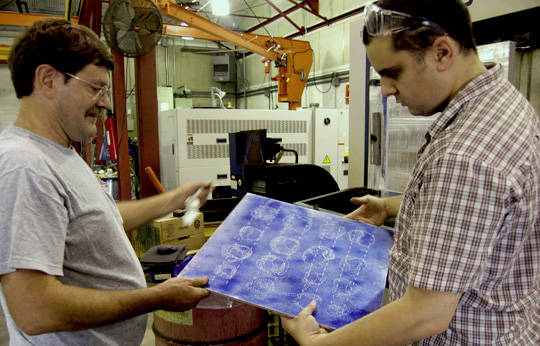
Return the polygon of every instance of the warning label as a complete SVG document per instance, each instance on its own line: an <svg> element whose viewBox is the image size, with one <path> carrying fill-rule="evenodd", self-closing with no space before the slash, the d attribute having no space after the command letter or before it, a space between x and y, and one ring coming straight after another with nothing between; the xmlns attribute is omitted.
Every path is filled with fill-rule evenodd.
<svg viewBox="0 0 540 346"><path fill-rule="evenodd" d="M323 159L323 164L330 164L331 162L328 156L329 155L326 155L324 161Z"/></svg>

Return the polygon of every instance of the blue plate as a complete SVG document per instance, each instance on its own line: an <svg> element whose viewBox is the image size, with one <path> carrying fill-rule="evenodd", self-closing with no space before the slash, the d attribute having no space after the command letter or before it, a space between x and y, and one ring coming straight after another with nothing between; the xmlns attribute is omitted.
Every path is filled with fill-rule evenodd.
<svg viewBox="0 0 540 346"><path fill-rule="evenodd" d="M339 328L381 307L386 280L390 248L392 244L392 235L390 231L334 215L248 193L240 202L179 275L185 277L209 276L210 281L207 287L209 291L249 304L290 317L296 316L310 301L316 300L319 305L314 315L321 326L331 329Z"/></svg>

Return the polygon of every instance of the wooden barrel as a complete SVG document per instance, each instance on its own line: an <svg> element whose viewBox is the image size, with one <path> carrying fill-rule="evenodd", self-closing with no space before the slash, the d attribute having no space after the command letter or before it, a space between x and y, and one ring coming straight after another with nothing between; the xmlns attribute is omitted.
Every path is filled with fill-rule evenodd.
<svg viewBox="0 0 540 346"><path fill-rule="evenodd" d="M204 304L200 304L194 309L188 312L180 313L175 313L160 311L155 311L153 328L156 346L216 345L239 346L256 346L267 345L267 315L265 310L241 303L232 303L228 301L215 304L216 300L225 299L215 297Z"/></svg>

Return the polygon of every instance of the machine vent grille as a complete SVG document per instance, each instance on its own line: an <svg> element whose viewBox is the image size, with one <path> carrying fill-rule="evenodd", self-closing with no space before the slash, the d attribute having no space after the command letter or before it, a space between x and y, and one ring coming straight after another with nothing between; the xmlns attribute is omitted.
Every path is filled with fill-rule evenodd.
<svg viewBox="0 0 540 346"><path fill-rule="evenodd" d="M306 156L307 154L307 147L306 143L283 143L281 144L283 148L291 150L295 150L298 154L300 156ZM284 156L294 156L294 153L290 152L286 152L285 151Z"/></svg>
<svg viewBox="0 0 540 346"><path fill-rule="evenodd" d="M268 133L307 133L307 121L303 120L235 120L199 119L187 119L187 132L193 134L231 133L249 130L262 129L266 129Z"/></svg>
<svg viewBox="0 0 540 346"><path fill-rule="evenodd" d="M187 148L188 159L192 159L229 158L229 144L216 144L214 145L188 145Z"/></svg>
<svg viewBox="0 0 540 346"><path fill-rule="evenodd" d="M229 144L216 144L214 145L187 145L187 153L188 159L210 159L229 158ZM305 143L283 143L282 146L286 149L294 150L297 151L299 156L307 156L307 147ZM283 156L292 156L295 155L291 152L285 152Z"/></svg>

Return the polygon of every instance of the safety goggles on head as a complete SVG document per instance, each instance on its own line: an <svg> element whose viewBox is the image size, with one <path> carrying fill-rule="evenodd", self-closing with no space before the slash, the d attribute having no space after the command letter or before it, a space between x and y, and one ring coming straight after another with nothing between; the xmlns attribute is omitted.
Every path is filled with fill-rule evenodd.
<svg viewBox="0 0 540 346"><path fill-rule="evenodd" d="M447 35L444 29L435 23L425 18L412 16L405 13L384 9L378 6L372 1L366 4L364 9L365 15L365 27L369 35L374 36L384 36L401 32L414 27L425 26L432 27L440 31L442 35Z"/></svg>

